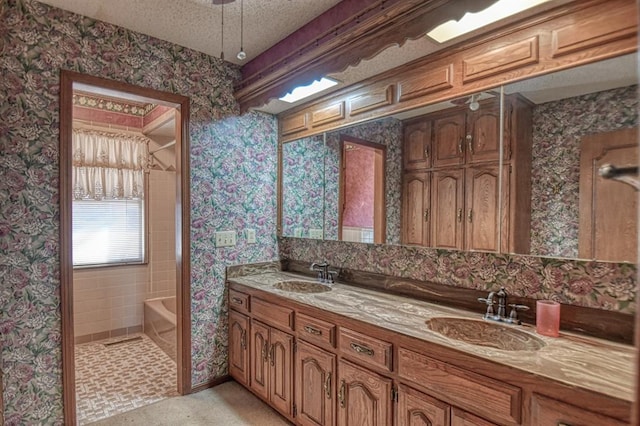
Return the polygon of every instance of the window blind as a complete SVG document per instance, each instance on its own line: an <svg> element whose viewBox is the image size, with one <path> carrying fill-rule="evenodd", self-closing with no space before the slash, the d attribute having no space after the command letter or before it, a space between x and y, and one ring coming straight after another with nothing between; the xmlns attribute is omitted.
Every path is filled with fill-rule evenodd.
<svg viewBox="0 0 640 426"><path fill-rule="evenodd" d="M73 202L73 266L86 266L144 262L144 228L144 200L140 199L126 200L82 200Z"/></svg>

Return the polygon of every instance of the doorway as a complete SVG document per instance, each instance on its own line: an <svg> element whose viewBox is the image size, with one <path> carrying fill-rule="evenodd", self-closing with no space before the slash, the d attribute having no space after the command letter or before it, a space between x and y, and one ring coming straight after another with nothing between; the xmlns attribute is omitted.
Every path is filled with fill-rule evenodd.
<svg viewBox="0 0 640 426"><path fill-rule="evenodd" d="M338 240L357 242L381 244L385 243L386 237L385 165L386 157L386 146L348 136L342 134L341 141L339 207L338 227Z"/></svg>
<svg viewBox="0 0 640 426"><path fill-rule="evenodd" d="M189 226L189 98L68 71L61 71L60 111L61 293L63 360L63 391L65 424L93 421L95 417L78 418L77 380L88 371L97 371L99 367L85 364L96 361L101 369L107 368L100 355L111 361L128 352L149 353L151 347L164 365L159 370L173 373L167 384L173 394L185 394L191 391L191 373ZM92 386L113 391L120 384L131 387L133 380L124 380L115 373L111 376L100 374L90 378ZM123 146L127 146L131 161L117 158L118 164L128 164L114 169L104 165ZM75 291L82 285L94 286L83 290L112 299L90 301ZM154 309L147 313L149 305L170 321L173 312L173 332L163 323L153 319ZM143 363L137 368L130 358L122 363L147 375L151 369ZM132 307L132 301L140 298L153 300ZM143 399L131 402L128 410L146 403ZM78 324L84 310L90 323ZM115 295L106 288L115 282L113 289L124 293ZM89 154L96 146L100 146L100 155ZM89 157L99 158L96 164L89 164ZM80 392L90 385L81 381ZM119 238L124 241L118 246L114 241ZM156 380L149 380L150 386L156 386ZM135 277L129 285L131 272Z"/></svg>

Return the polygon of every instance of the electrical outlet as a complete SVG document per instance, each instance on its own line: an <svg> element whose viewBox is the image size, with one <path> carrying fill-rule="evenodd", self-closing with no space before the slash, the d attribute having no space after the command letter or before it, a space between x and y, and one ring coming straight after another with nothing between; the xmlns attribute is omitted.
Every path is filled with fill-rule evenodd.
<svg viewBox="0 0 640 426"><path fill-rule="evenodd" d="M215 233L215 242L216 248L222 247L235 246L236 244L236 231L219 231Z"/></svg>
<svg viewBox="0 0 640 426"><path fill-rule="evenodd" d="M256 242L256 233L255 229L246 229L246 234L247 244L255 244Z"/></svg>

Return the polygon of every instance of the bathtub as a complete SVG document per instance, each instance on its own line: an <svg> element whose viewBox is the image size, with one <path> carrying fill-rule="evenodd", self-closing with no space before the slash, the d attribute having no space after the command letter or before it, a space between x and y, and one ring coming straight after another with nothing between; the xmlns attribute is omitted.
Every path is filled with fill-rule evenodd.
<svg viewBox="0 0 640 426"><path fill-rule="evenodd" d="M159 298L149 299L144 301L144 333L150 338L172 359L176 362L177 340L177 336L176 301L176 297Z"/></svg>

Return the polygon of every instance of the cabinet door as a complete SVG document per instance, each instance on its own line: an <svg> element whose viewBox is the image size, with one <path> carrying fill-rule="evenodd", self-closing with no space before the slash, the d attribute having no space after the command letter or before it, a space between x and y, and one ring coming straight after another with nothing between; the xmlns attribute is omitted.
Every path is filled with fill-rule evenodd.
<svg viewBox="0 0 640 426"><path fill-rule="evenodd" d="M430 231L430 173L426 172L413 172L404 174L403 187L403 244L420 245L428 246L430 243L429 239Z"/></svg>
<svg viewBox="0 0 640 426"><path fill-rule="evenodd" d="M397 426L450 426L450 408L448 404L444 403L406 386L401 384L399 385L398 400L398 417Z"/></svg>
<svg viewBox="0 0 640 426"><path fill-rule="evenodd" d="M405 170L410 170L423 169L431 167L431 121L426 120L415 123L407 124L404 130L403 162Z"/></svg>
<svg viewBox="0 0 640 426"><path fill-rule="evenodd" d="M238 382L247 386L249 385L249 352L247 343L248 341L249 319L248 317L233 310L229 310L229 374Z"/></svg>
<svg viewBox="0 0 640 426"><path fill-rule="evenodd" d="M433 167L453 166L462 164L464 162L465 140L465 112L458 112L436 119L433 123L434 132L433 141Z"/></svg>
<svg viewBox="0 0 640 426"><path fill-rule="evenodd" d="M251 387L255 392L266 400L269 398L269 373L268 369L269 365L269 327L257 321L251 320L251 340L250 344L251 362Z"/></svg>
<svg viewBox="0 0 640 426"><path fill-rule="evenodd" d="M455 408L452 411L451 426L497 426L496 424L492 423L474 415L459 409ZM547 424L540 423L533 423L536 425L542 426ZM556 424L548 424L550 426L556 426Z"/></svg>
<svg viewBox="0 0 640 426"><path fill-rule="evenodd" d="M475 166L466 170L465 189L466 194L465 230L465 250L499 251L500 245L500 230L501 222L500 217L507 218L508 212L504 203L501 212L500 204L500 168L497 164L493 166ZM508 174L503 177L504 184L509 178Z"/></svg>
<svg viewBox="0 0 640 426"><path fill-rule="evenodd" d="M433 171L432 176L431 223L431 246L440 248L463 249L463 240L464 200L463 196L464 192L464 176L462 168L448 171Z"/></svg>
<svg viewBox="0 0 640 426"><path fill-rule="evenodd" d="M535 393L531 399L531 424L539 425L543 426L548 425L585 426L596 425L621 426L627 423L597 413L591 412L582 408L536 394Z"/></svg>
<svg viewBox="0 0 640 426"><path fill-rule="evenodd" d="M269 370L270 400L274 408L287 415L291 415L292 411L293 397L292 393L293 385L293 363L292 359L293 351L293 336L272 328L270 331L270 351L269 356L270 366Z"/></svg>
<svg viewBox="0 0 640 426"><path fill-rule="evenodd" d="M338 393L338 426L386 426L392 424L392 403L391 399L392 381L389 379L345 361L339 361L338 375L339 382Z"/></svg>
<svg viewBox="0 0 640 426"><path fill-rule="evenodd" d="M468 114L467 132L465 136L467 162L471 163L491 161L499 161L500 143L500 110L499 105L486 104L482 104L479 110L472 112Z"/></svg>
<svg viewBox="0 0 640 426"><path fill-rule="evenodd" d="M297 421L299 425L324 426L330 426L334 425L335 403L335 378L334 374L335 370L336 356L303 341L299 341L296 355L295 382L295 398L297 410Z"/></svg>

